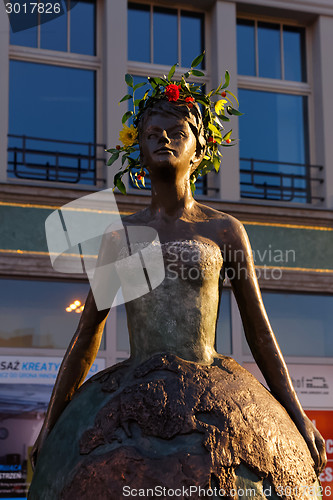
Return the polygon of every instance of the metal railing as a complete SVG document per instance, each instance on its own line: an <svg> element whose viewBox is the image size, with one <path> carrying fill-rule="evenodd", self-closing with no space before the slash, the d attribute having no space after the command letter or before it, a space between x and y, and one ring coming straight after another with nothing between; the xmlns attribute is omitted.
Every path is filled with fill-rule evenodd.
<svg viewBox="0 0 333 500"><path fill-rule="evenodd" d="M324 181L322 176L323 166L288 162L269 161L250 158L240 158L240 176L241 198L249 198L290 202L296 202L311 203L315 200L324 201L323 197L319 195L315 186L323 183Z"/></svg>
<svg viewBox="0 0 333 500"><path fill-rule="evenodd" d="M41 180L52 182L81 183L93 185L105 183L103 173L105 162L105 145L101 144L40 138L23 135L8 134L8 176L22 179Z"/></svg>

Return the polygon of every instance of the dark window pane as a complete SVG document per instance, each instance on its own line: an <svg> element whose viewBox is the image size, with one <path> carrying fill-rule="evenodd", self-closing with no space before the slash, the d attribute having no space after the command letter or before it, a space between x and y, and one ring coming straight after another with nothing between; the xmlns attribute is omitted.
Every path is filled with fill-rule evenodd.
<svg viewBox="0 0 333 500"><path fill-rule="evenodd" d="M232 352L231 321L231 294L230 290L223 290L222 295L218 323L217 321L216 342L216 349L219 353L228 355L233 353Z"/></svg>
<svg viewBox="0 0 333 500"><path fill-rule="evenodd" d="M91 55L95 55L96 51L95 48L95 28L96 8L95 1L89 0L71 1L71 6L73 6L70 11L70 51L76 53Z"/></svg>
<svg viewBox="0 0 333 500"><path fill-rule="evenodd" d="M37 14L30 14L29 17L33 18L32 23L35 25L30 28L21 31L13 32L10 27L10 44L15 45L31 47L37 48ZM23 16L22 23L24 23L24 17L27 14L19 14Z"/></svg>
<svg viewBox="0 0 333 500"><path fill-rule="evenodd" d="M272 183L275 187L275 194L279 193L280 178L279 174L286 174L284 184L292 190L292 186L301 189L307 188L305 180L292 178L292 175L306 175L305 167L294 166L287 163L299 163L303 164L308 161L307 132L307 97L301 96L239 89L240 108L244 114L239 121L241 169L248 170L249 174L241 173L241 182L252 182L257 186L262 186L264 182ZM251 180L250 171L251 163L245 159L263 160L267 163L254 163L255 169L273 174L267 177L257 175ZM288 165L268 163L269 161L278 162L286 162ZM292 201L306 201L308 200L295 197ZM252 187L252 192L256 193L256 188ZM263 192L258 187L259 192Z"/></svg>
<svg viewBox="0 0 333 500"><path fill-rule="evenodd" d="M57 161L71 173L68 182L73 182L73 168L76 173L79 166L79 155L89 155L89 143L95 143L95 71L17 61L10 61L9 134L32 136L36 138L44 138L50 141L34 140L28 147L35 151L30 153L29 158L25 158L27 163L42 165L48 164L54 167ZM94 183L91 161L87 159L81 159L80 169L89 169L87 183ZM22 139L10 139L9 146L22 148ZM64 142L52 143L54 139L61 141L77 141L85 143L84 145L68 144ZM52 177L55 171L53 167L49 180L56 180ZM40 154L45 151L49 151L47 155ZM58 158L54 152L59 152ZM13 160L9 154L9 161ZM80 181L84 182L81 176ZM36 178L40 178L36 173Z"/></svg>
<svg viewBox="0 0 333 500"><path fill-rule="evenodd" d="M181 16L181 66L186 67L190 67L194 58L203 52L204 48L204 16L201 14L191 13L182 11ZM203 68L202 62L198 67L198 69Z"/></svg>
<svg viewBox="0 0 333 500"><path fill-rule="evenodd" d="M131 4L131 2L128 7L128 59L132 61L151 62L150 57L150 46L151 42L150 37L150 7L146 5Z"/></svg>
<svg viewBox="0 0 333 500"><path fill-rule="evenodd" d="M255 25L254 21L242 20L237 20L237 52L238 74L243 75L256 76L255 48Z"/></svg>
<svg viewBox="0 0 333 500"><path fill-rule="evenodd" d="M67 11L65 10L63 15L61 15L49 21L45 22L48 18L48 14L41 14L40 37L40 47L44 49L60 51L67 51Z"/></svg>
<svg viewBox="0 0 333 500"><path fill-rule="evenodd" d="M76 299L83 305L89 290L89 285L85 283L51 282L41 281L9 280L1 280L0 295L0 313L1 317L0 334L0 347L29 347L62 349L67 347L75 331L80 317L79 313L65 311Z"/></svg>
<svg viewBox="0 0 333 500"><path fill-rule="evenodd" d="M259 72L259 77L274 78L281 79L281 61L280 38L280 25L276 24L258 22L258 38Z"/></svg>
<svg viewBox="0 0 333 500"><path fill-rule="evenodd" d="M263 298L266 309L275 334L282 351L285 356L308 356L329 357L333 357L333 337L331 334L331 327L333 319L333 296L296 294L264 292ZM243 347L244 354L249 354L248 346L244 342Z"/></svg>
<svg viewBox="0 0 333 500"><path fill-rule="evenodd" d="M153 22L154 42L153 51L154 49L154 63L158 64L171 65L175 64L178 60L178 25L177 12L175 9L159 8L154 8Z"/></svg>
<svg viewBox="0 0 333 500"><path fill-rule="evenodd" d="M304 29L292 27L284 26L283 31L284 57L285 80L300 81L306 82L306 71L305 48L305 34Z"/></svg>

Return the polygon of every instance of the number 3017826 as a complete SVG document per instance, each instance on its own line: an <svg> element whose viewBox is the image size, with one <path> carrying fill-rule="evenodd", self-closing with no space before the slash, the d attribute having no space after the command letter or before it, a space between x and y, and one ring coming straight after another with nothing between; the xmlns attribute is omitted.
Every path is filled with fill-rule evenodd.
<svg viewBox="0 0 333 500"><path fill-rule="evenodd" d="M21 3L15 2L16 3L8 2L5 6L7 14L32 14L36 13L43 14L59 14L61 11L61 4L58 2L54 3L32 2Z"/></svg>

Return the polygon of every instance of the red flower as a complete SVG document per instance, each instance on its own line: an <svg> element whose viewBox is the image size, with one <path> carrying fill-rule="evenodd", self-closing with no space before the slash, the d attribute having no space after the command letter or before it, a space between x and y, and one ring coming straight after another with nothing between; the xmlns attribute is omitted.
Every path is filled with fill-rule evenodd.
<svg viewBox="0 0 333 500"><path fill-rule="evenodd" d="M216 143L216 141L211 135L208 139L208 142L211 143Z"/></svg>
<svg viewBox="0 0 333 500"><path fill-rule="evenodd" d="M224 90L221 94L222 97L226 97L226 95L227 95L225 91Z"/></svg>
<svg viewBox="0 0 333 500"><path fill-rule="evenodd" d="M177 101L179 98L179 88L177 85L173 84L170 84L166 87L165 92L169 101Z"/></svg>
<svg viewBox="0 0 333 500"><path fill-rule="evenodd" d="M185 102L187 102L188 107L191 108L193 107L193 104L192 103L196 100L191 96L189 96L185 98Z"/></svg>

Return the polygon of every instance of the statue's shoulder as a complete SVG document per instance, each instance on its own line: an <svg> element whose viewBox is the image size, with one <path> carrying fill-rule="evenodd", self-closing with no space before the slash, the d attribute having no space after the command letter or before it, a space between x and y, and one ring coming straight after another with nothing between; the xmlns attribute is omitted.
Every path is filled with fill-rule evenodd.
<svg viewBox="0 0 333 500"><path fill-rule="evenodd" d="M218 226L224 229L235 229L244 228L243 224L239 220L233 216L224 212L215 209L203 204L199 203L197 205L201 212L209 219L215 221Z"/></svg>
<svg viewBox="0 0 333 500"><path fill-rule="evenodd" d="M122 223L125 225L140 225L140 224L144 225L148 223L150 219L150 212L149 208L145 208L135 213L122 215L121 220L122 218Z"/></svg>

